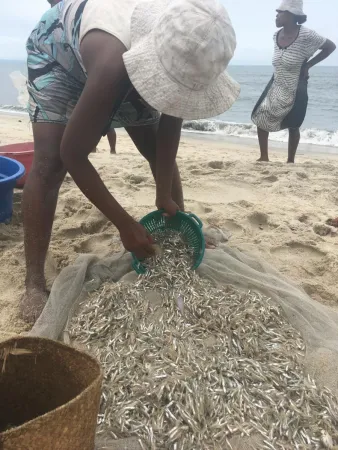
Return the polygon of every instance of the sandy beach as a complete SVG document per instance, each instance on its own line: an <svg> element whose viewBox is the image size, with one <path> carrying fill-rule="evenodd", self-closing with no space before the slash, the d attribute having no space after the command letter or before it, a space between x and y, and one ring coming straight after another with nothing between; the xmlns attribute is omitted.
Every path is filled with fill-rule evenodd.
<svg viewBox="0 0 338 450"><path fill-rule="evenodd" d="M309 295L320 302L334 307L338 306L338 287L336 282L338 269L338 234L335 229L325 226L326 220L338 216L338 159L330 155L308 156L300 154L295 165L285 165L286 153L272 147L270 163L257 163L258 152L255 140L241 144L241 140L228 143L185 134L182 139L178 157L185 193L186 209L200 216L206 226L220 227L230 237L229 245L245 252L257 254L304 288ZM82 194L68 175L61 190L46 269L46 275L50 287L58 272L67 265L73 262L80 253L110 254L121 249L118 233L114 227ZM96 154L91 155L91 159L109 189L123 206L137 219L154 209L154 183L147 164L138 153L126 133L118 132L117 155L110 155L107 139L102 139ZM23 231L21 211L21 191L17 190L14 195L14 213L11 225L0 224L0 338L23 331L26 327L18 318L18 303L24 287L24 273ZM32 140L32 131L26 116L2 115L0 126L0 145Z"/></svg>

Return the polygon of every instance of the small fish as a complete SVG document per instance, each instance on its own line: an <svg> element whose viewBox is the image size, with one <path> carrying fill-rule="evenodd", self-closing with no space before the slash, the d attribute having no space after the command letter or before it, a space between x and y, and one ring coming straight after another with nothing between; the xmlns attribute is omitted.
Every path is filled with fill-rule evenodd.
<svg viewBox="0 0 338 450"><path fill-rule="evenodd" d="M321 441L324 447L328 449L333 449L333 442L332 438L327 432L323 431L321 433Z"/></svg>
<svg viewBox="0 0 338 450"><path fill-rule="evenodd" d="M177 303L178 308L183 316L184 313L184 301L182 296L180 294L177 298L176 303L177 301Z"/></svg>
<svg viewBox="0 0 338 450"><path fill-rule="evenodd" d="M34 353L30 350L21 348L9 348L11 349L6 349L0 354L0 358L4 359L8 354L15 356L27 355L31 355Z"/></svg>

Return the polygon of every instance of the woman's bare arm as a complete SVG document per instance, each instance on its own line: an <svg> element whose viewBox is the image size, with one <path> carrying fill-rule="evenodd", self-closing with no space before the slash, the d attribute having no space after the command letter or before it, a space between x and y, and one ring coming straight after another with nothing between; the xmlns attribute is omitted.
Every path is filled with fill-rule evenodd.
<svg viewBox="0 0 338 450"><path fill-rule="evenodd" d="M336 50L336 46L331 40L327 39L323 46L320 48L321 52L317 54L317 55L307 62L306 66L308 70L309 69L316 65L327 58Z"/></svg>
<svg viewBox="0 0 338 450"><path fill-rule="evenodd" d="M87 34L83 39L80 50L88 76L83 92L66 127L61 146L61 157L64 164L78 186L86 196L118 229L123 243L126 249L134 252L140 257L146 257L153 253L150 240L144 228L135 221L110 193L101 179L98 173L88 158L91 151L98 143L111 115L115 103L121 98L121 94L127 94L130 84L123 61L122 56L126 49L120 41L111 35L98 30L94 30Z"/></svg>

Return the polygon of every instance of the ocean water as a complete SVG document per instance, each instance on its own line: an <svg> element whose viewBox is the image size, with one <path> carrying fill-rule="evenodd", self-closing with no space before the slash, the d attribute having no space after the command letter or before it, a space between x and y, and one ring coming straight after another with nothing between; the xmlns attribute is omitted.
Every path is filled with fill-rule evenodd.
<svg viewBox="0 0 338 450"><path fill-rule="evenodd" d="M219 135L223 137L233 136L257 139L256 128L251 121L251 113L254 106L272 75L272 66L230 66L229 71L232 77L236 79L241 85L241 93L239 98L230 110L218 117L205 120L184 122L184 129L189 132ZM301 131L301 143L312 144L330 147L338 147L338 67L317 66L310 71L309 90L309 103L307 115ZM0 110L11 112L24 112L24 108L18 101L18 91L14 86L11 76L12 72L20 72L26 76L26 66L24 61L6 61L0 60ZM276 133L271 133L271 140L287 142L287 130Z"/></svg>

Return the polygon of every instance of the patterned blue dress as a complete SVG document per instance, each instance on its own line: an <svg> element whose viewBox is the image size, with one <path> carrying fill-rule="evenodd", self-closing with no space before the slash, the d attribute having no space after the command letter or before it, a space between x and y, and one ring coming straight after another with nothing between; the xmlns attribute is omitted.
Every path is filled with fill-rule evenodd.
<svg viewBox="0 0 338 450"><path fill-rule="evenodd" d="M27 60L28 70L28 81L27 86L29 94L28 110L32 122L58 123L66 125L83 90L87 77L80 53L80 45L79 38L82 15L88 0L63 0L45 13L29 37L26 45L28 56ZM112 104L112 115L103 135L110 127L114 128L154 124L158 122L160 115L140 98L130 100L122 98L118 104Z"/></svg>

